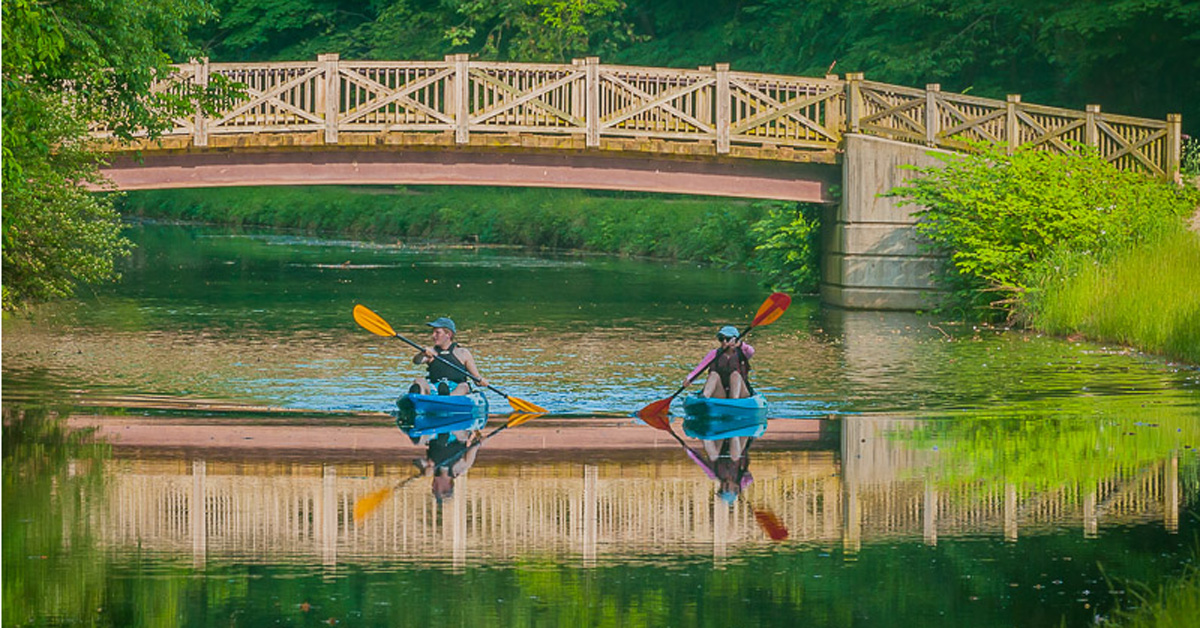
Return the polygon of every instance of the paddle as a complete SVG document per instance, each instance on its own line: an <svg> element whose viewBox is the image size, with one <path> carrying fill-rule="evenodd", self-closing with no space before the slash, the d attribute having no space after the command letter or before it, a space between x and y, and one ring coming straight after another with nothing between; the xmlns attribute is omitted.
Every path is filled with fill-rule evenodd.
<svg viewBox="0 0 1200 628"><path fill-rule="evenodd" d="M701 468L710 479L717 480L717 475L701 457L697 452L686 444L671 427L669 420L663 412L645 419L646 423L652 427L668 432L686 451L689 458ZM788 529L774 513L763 508L758 508L751 505L756 521L762 530L774 541L786 540L789 535ZM755 439L751 439L743 450L743 455L748 455L749 448Z"/></svg>
<svg viewBox="0 0 1200 628"><path fill-rule="evenodd" d="M791 297L784 293L777 292L770 295L760 307L748 327L741 331L737 338L741 339L755 327L769 324L780 318L790 305ZM647 405L638 412L637 416L648 423L650 422L649 417L666 413L672 401L690 385L691 381L682 386L667 398L659 400ZM703 371L712 360L703 363L698 370Z"/></svg>
<svg viewBox="0 0 1200 628"><path fill-rule="evenodd" d="M419 473L397 483L393 486L384 488L369 494L361 498L355 503L353 515L356 523L360 523L373 512L396 491L423 475ZM477 443L469 447L463 448L445 460L440 462L437 466L449 466L453 464L473 447L480 447L486 441L505 429L519 425L541 415L534 413L518 413L511 414L506 423L492 431Z"/></svg>
<svg viewBox="0 0 1200 628"><path fill-rule="evenodd" d="M424 351L423 347L399 334L381 317L365 306L359 304L354 307L353 313L355 320L363 327L374 334L386 337L394 337L419 350ZM486 388L504 397L514 409L520 412L540 414L549 412L548 410L530 402L509 395L489 384ZM461 367L439 356L435 357L465 375L478 384L480 380Z"/></svg>

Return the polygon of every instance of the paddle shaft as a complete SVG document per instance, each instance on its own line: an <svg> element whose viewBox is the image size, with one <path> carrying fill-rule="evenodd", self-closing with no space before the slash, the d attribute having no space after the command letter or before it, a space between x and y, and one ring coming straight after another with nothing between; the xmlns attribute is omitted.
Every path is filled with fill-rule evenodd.
<svg viewBox="0 0 1200 628"><path fill-rule="evenodd" d="M439 355L434 355L436 359L465 375L477 384L480 383L480 379L476 377L463 368ZM397 333L394 336L399 339L418 350L424 352L426 348ZM508 399L509 395L491 385L487 385L486 388Z"/></svg>

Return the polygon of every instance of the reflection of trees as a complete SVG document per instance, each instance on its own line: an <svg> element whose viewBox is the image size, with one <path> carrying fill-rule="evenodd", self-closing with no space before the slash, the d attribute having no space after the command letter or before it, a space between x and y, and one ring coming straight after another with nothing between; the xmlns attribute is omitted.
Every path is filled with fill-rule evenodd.
<svg viewBox="0 0 1200 628"><path fill-rule="evenodd" d="M97 550L84 513L95 505L90 498L102 494L103 462L110 454L107 446L92 441L90 432L69 431L57 413L45 407L15 407L6 403L3 412L3 609L6 625L88 622L104 604L108 568L103 553Z"/></svg>

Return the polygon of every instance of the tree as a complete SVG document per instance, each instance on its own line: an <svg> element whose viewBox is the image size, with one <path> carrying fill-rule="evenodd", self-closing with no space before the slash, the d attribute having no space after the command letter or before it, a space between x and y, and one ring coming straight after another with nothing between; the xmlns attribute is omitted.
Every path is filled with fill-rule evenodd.
<svg viewBox="0 0 1200 628"><path fill-rule="evenodd" d="M28 304L70 295L78 284L114 277L115 259L128 253L129 244L120 234L120 223L110 195L93 193L83 186L104 184L98 170L101 158L91 145L89 132L94 128L109 130L115 137L130 138L136 133L156 134L169 127L172 116L190 114L198 99L205 102L228 87L217 82L204 94L187 85L168 91L150 91L153 84L170 73L172 56L183 59L192 51L184 35L191 24L213 15L207 0L3 0L3 309L12 310Z"/></svg>

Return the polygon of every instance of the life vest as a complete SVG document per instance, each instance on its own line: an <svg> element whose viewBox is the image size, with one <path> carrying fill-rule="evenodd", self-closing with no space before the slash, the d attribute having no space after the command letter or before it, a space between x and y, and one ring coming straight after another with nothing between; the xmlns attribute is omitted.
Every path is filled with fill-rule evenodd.
<svg viewBox="0 0 1200 628"><path fill-rule="evenodd" d="M444 379L457 384L468 381L468 377L465 373L454 368L442 361L443 359L465 371L467 367L455 356L455 349L459 346L453 342L446 350L437 349L437 356L442 359L435 359L428 363L427 379L433 382L437 382Z"/></svg>
<svg viewBox="0 0 1200 628"><path fill-rule="evenodd" d="M720 350L709 368L718 374L725 390L728 395L730 384L730 376L735 371L739 372L749 391L748 373L751 368L749 360L743 353L741 346L737 346L736 351Z"/></svg>

